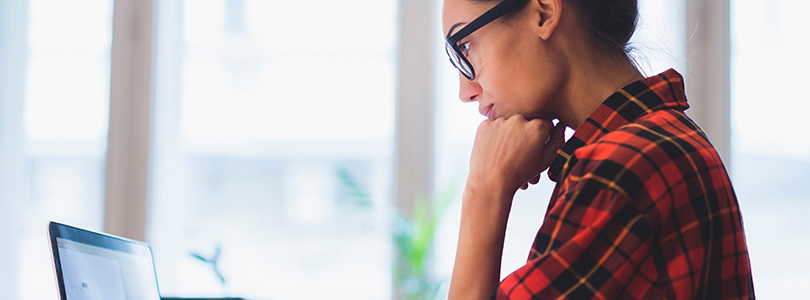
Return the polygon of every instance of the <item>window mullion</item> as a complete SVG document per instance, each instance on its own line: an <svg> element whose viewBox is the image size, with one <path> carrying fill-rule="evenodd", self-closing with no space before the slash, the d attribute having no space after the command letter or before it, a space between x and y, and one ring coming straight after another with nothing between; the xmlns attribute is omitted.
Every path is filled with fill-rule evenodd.
<svg viewBox="0 0 810 300"><path fill-rule="evenodd" d="M731 166L730 147L731 143L730 98L730 0L705 1L701 0L687 0L687 50L688 70L686 76L686 85L690 106L689 114L705 131L723 159L727 168Z"/></svg>
<svg viewBox="0 0 810 300"><path fill-rule="evenodd" d="M147 204L151 133L152 82L153 16L152 8L154 0L118 0L114 2L113 23L113 33L111 59L109 131L108 140L104 231L138 240L145 240L146 214Z"/></svg>
<svg viewBox="0 0 810 300"><path fill-rule="evenodd" d="M397 210L406 215L411 215L415 199L431 199L433 182L434 136L435 89L436 81L434 61L435 48L433 36L438 32L433 17L437 6L433 0L399 0L398 5L396 73L395 172L395 198ZM396 298L401 298L401 291L394 291Z"/></svg>

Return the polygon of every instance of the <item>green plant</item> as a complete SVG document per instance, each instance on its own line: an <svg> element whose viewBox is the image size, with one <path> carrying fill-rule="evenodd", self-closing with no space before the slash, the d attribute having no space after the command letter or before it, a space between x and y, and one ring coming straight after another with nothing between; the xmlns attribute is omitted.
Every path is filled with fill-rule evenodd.
<svg viewBox="0 0 810 300"><path fill-rule="evenodd" d="M373 205L370 194L367 190L355 177L350 171L345 168L337 168L335 175L337 176L342 188L338 200L341 204L364 210L369 210Z"/></svg>
<svg viewBox="0 0 810 300"><path fill-rule="evenodd" d="M432 250L437 228L447 208L455 197L457 189L457 181L453 180L449 186L431 201L423 197L415 198L413 215L409 216L401 214L397 218L393 233L393 238L396 250L398 262L395 266L394 277L396 286L407 299L435 299L440 293L445 281L439 278L433 278L428 269Z"/></svg>
<svg viewBox="0 0 810 300"><path fill-rule="evenodd" d="M219 267L219 261L222 250L221 245L215 245L215 253L210 257L206 257L196 252L190 252L189 255L205 264L209 266L214 274L219 280L224 289L228 285L224 275L221 271Z"/></svg>
<svg viewBox="0 0 810 300"><path fill-rule="evenodd" d="M426 197L419 197L413 201L413 212L409 214L397 213L390 233L395 247L396 261L394 268L394 288L407 299L416 299L420 300L435 299L441 294L446 279L433 277L429 269L430 258L437 229L447 209L454 199L458 190L458 180L452 180L448 186L430 200ZM335 172L343 191L340 203L362 210L368 211L373 204L365 187L346 169L340 168Z"/></svg>

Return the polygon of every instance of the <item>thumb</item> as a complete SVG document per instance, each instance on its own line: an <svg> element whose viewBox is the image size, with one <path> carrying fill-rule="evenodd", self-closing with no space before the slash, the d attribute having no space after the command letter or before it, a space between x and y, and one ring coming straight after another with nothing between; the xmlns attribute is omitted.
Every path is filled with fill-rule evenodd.
<svg viewBox="0 0 810 300"><path fill-rule="evenodd" d="M547 141L547 145L551 146L553 148L557 149L561 148L564 144L565 140L565 129L568 127L559 122L558 123L553 130L549 138L549 141Z"/></svg>
<svg viewBox="0 0 810 300"><path fill-rule="evenodd" d="M556 155L558 150L564 145L565 141L565 130L568 126L563 125L561 121L557 123L543 149L542 158L546 165L549 165Z"/></svg>

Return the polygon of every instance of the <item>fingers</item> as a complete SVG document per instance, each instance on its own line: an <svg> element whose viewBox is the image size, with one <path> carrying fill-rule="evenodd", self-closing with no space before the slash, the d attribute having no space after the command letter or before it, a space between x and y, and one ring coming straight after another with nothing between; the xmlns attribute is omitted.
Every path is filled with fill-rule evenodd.
<svg viewBox="0 0 810 300"><path fill-rule="evenodd" d="M564 143L564 134L565 126L560 124L556 126L550 119L535 119L527 120L524 116L516 114L508 117L482 121L479 125L470 161L470 177L488 184L483 178L488 178L483 174L500 174L508 177L501 183L497 183L499 188L513 192L518 189L526 189L530 186L539 183L542 172L547 168L557 151Z"/></svg>
<svg viewBox="0 0 810 300"><path fill-rule="evenodd" d="M551 131L545 145L542 150L541 157L543 171L547 169L550 165L552 160L556 157L558 151L565 143L565 132L566 126L559 122L558 124L552 128L547 128ZM537 184L541 178L542 172L531 179L525 184L521 188L525 190L531 185ZM548 125L544 124L540 127L541 130L545 130L544 126L554 126L549 120Z"/></svg>
<svg viewBox="0 0 810 300"><path fill-rule="evenodd" d="M545 133L543 134L547 134L549 138L550 138L554 125L552 121L547 119L533 119L528 121L528 124L534 128L539 129L539 131Z"/></svg>
<svg viewBox="0 0 810 300"><path fill-rule="evenodd" d="M533 178L528 182L531 184L537 184L539 181L541 177L542 173L540 174L539 174Z"/></svg>
<svg viewBox="0 0 810 300"><path fill-rule="evenodd" d="M557 152L565 143L565 132L566 126L559 122L553 129L545 146L542 152L542 160L547 163L546 168L555 157Z"/></svg>
<svg viewBox="0 0 810 300"><path fill-rule="evenodd" d="M520 189L525 190L532 185L533 185L537 184L540 180L542 175L542 173L537 175L526 183L522 185Z"/></svg>
<svg viewBox="0 0 810 300"><path fill-rule="evenodd" d="M548 144L552 148L559 148L563 146L565 142L565 132L566 126L560 122L554 127L550 136Z"/></svg>

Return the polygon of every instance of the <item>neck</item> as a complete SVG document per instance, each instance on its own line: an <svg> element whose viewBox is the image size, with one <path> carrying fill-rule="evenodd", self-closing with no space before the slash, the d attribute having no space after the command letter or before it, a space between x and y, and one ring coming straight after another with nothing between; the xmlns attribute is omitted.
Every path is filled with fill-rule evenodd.
<svg viewBox="0 0 810 300"><path fill-rule="evenodd" d="M624 58L620 59L607 58L603 53L583 51L569 56L578 58L570 61L570 72L566 87L563 91L567 100L558 113L560 121L567 126L576 129L611 95L628 84L638 80L643 79L643 75L634 66L629 59Z"/></svg>

